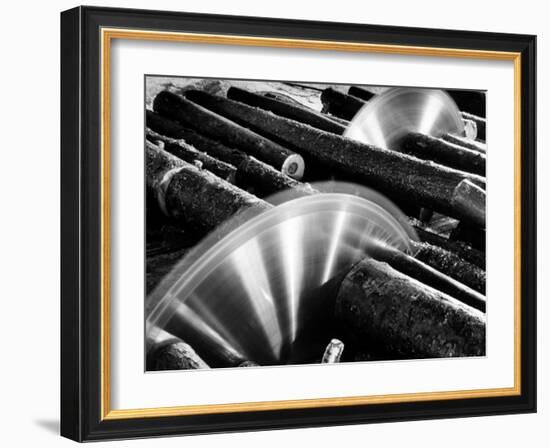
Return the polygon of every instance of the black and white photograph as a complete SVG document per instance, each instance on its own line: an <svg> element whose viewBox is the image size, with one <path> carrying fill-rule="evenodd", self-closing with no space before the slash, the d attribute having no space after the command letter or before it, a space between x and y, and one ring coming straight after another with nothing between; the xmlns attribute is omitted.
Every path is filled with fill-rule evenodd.
<svg viewBox="0 0 550 448"><path fill-rule="evenodd" d="M157 371L393 361L416 359L480 357L486 356L486 159L488 155L485 91L399 86L326 84L303 81L197 78L153 74L144 78L145 224L145 327L146 371Z"/></svg>
<svg viewBox="0 0 550 448"><path fill-rule="evenodd" d="M540 347L537 343L537 273L540 269L537 230L541 212L537 200L537 124L537 35L517 33L517 23L500 11L494 28L484 26L492 7L472 3L450 15L435 8L430 16L412 13L417 6L403 1L384 18L350 3L333 5L329 15L320 14L325 5L292 3L296 16L261 14L264 5L238 10L232 2L213 15L204 11L149 10L83 6L62 11L60 40L61 102L60 276L61 316L36 315L48 327L60 320L60 387L60 434L77 441L157 437L207 434L255 431L253 445L345 444L349 440L367 440L375 445L420 440L425 446L466 445L473 436L487 444L517 445L540 434L537 416L508 416L537 412ZM43 230L37 223L52 202L35 187L32 201L21 202L18 187L28 185L27 167L49 177L57 171L42 166L45 158L7 166L16 177L7 190L17 203L17 226L22 203L29 209L31 227L21 239L5 233L16 244L26 271L14 298L21 298L21 285L43 284L31 274L27 239ZM26 324L25 313L7 313L12 335L29 337L12 345L34 362L49 342ZM36 89L21 103L21 88L12 88L16 95L5 107L26 129L8 135L29 136L29 105L36 105ZM283 439L256 431L298 429ZM469 430L455 430L458 417L468 418ZM503 432L502 417L518 423ZM39 263L38 275L49 263Z"/></svg>

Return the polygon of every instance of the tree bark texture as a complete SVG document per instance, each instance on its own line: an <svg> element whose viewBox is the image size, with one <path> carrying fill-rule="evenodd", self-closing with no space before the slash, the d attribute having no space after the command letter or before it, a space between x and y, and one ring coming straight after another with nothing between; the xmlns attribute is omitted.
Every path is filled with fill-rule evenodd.
<svg viewBox="0 0 550 448"><path fill-rule="evenodd" d="M413 242L414 257L419 260L480 293L485 295L486 279L486 271L475 265L466 261L455 254L439 247L426 243Z"/></svg>
<svg viewBox="0 0 550 448"><path fill-rule="evenodd" d="M235 179L236 169L233 165L219 160L205 153L200 151L188 144L183 140L178 140L161 135L150 129L146 129L146 135L147 139L156 144L166 151L187 162L195 165L200 162L201 167L209 171L219 177L230 182Z"/></svg>
<svg viewBox="0 0 550 448"><path fill-rule="evenodd" d="M453 253L464 260L477 266L483 270L486 268L486 258L484 253L476 249L461 241L453 241L436 233L427 230L415 225L414 227L420 240L431 245L440 247L442 249Z"/></svg>
<svg viewBox="0 0 550 448"><path fill-rule="evenodd" d="M211 139L151 111L147 112L147 124L159 133L165 130L169 130L171 137L184 140L206 154L236 167L236 173L234 177L234 183L241 188L253 191L257 196L264 197L288 189L294 189L299 195L312 194L318 192L306 184L284 174L270 165L259 160L237 149L231 148L216 140Z"/></svg>
<svg viewBox="0 0 550 448"><path fill-rule="evenodd" d="M304 123L319 129L341 135L345 132L346 127L338 123L324 115L302 106L293 105L235 87L230 87L227 93L228 98L256 107L273 112L278 115Z"/></svg>
<svg viewBox="0 0 550 448"><path fill-rule="evenodd" d="M147 141L146 146L146 167L147 185L155 191L162 210L169 216L189 227L203 232L210 231L240 211L254 207L258 212L272 207L262 200L250 194L206 171L187 163Z"/></svg>
<svg viewBox="0 0 550 448"><path fill-rule="evenodd" d="M411 256L388 246L378 245L374 245L370 248L369 253L374 259L387 263L394 269L429 286L434 288L455 298L466 304L484 312L486 307L485 296L434 268Z"/></svg>
<svg viewBox="0 0 550 448"><path fill-rule="evenodd" d="M152 371L173 370L208 369L210 368L203 359L195 352L191 346L176 338L162 342L148 352L147 357L148 370Z"/></svg>
<svg viewBox="0 0 550 448"><path fill-rule="evenodd" d="M409 133L403 140L399 146L400 151L418 158L426 160L431 160L437 163L459 170L483 176L486 174L486 160L485 155L473 150L468 149L446 141L442 139L418 133Z"/></svg>
<svg viewBox="0 0 550 448"><path fill-rule="evenodd" d="M354 180L360 181L393 198L397 202L408 201L459 219L469 219L451 206L451 199L455 188L462 180L467 179L483 185L485 181L483 177L451 168L404 154L379 148L339 136L229 99L201 92L193 96L193 100L221 115L238 122L268 137L283 139L288 145Z"/></svg>
<svg viewBox="0 0 550 448"><path fill-rule="evenodd" d="M163 91L156 96L153 104L154 110L160 114L177 121L198 131L221 141L229 145L237 147L280 170L284 173L298 179L302 177L304 169L304 162L301 156L278 144L230 120L210 111L191 101L167 91Z"/></svg>
<svg viewBox="0 0 550 448"><path fill-rule="evenodd" d="M368 348L374 344L397 358L415 358L481 356L485 356L485 317L480 311L468 306L393 269L387 264L370 259L359 262L348 274L340 287L335 306L336 317L352 338L356 339Z"/></svg>

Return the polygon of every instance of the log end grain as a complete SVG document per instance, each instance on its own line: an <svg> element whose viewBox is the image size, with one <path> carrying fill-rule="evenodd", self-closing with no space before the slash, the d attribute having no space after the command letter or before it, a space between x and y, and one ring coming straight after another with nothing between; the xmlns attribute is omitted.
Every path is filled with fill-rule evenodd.
<svg viewBox="0 0 550 448"><path fill-rule="evenodd" d="M322 358L321 363L339 363L344 350L344 346L343 342L337 339L332 339L327 346L324 353Z"/></svg>
<svg viewBox="0 0 550 448"><path fill-rule="evenodd" d="M472 120L466 119L463 118L464 130L465 135L467 139L475 140L477 138L478 134L478 130L476 122Z"/></svg>
<svg viewBox="0 0 550 448"><path fill-rule="evenodd" d="M304 159L300 155L296 154L292 154L284 161L281 167L281 171L282 173L291 177L295 179L302 179L304 173L305 165Z"/></svg>

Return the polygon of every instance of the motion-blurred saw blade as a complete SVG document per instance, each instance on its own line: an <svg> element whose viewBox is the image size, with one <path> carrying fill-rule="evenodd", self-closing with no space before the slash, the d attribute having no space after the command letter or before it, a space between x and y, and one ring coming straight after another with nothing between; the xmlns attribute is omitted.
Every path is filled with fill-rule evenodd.
<svg viewBox="0 0 550 448"><path fill-rule="evenodd" d="M372 98L355 116L348 127L344 135L349 138L386 149L398 149L401 141L405 135L411 132L416 132L436 137L449 133L461 136L464 135L464 124L459 110L452 98L444 91L435 89L413 88L392 88Z"/></svg>
<svg viewBox="0 0 550 448"><path fill-rule="evenodd" d="M165 330L189 343L212 367L230 367L248 359L262 365L315 362L316 355L320 359L330 337L330 324L327 313L332 311L334 294L326 294L332 281L366 255L372 241L408 251L414 232L391 203L377 200L373 193L368 198L354 195L363 187L355 186L353 190L331 187L330 193L323 193L282 201L278 198L278 205L243 222L238 217L238 226L228 233L214 235L198 245L191 255L183 258L147 301L147 324L148 340L154 342L156 332Z"/></svg>

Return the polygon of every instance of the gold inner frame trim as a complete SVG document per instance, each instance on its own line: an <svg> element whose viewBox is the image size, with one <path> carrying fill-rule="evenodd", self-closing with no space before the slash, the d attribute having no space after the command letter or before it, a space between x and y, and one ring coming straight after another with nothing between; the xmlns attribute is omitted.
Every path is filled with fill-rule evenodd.
<svg viewBox="0 0 550 448"><path fill-rule="evenodd" d="M373 404L417 402L427 401L512 396L521 394L521 53L462 49L312 40L205 34L150 31L131 29L101 28L101 37L101 231L101 389L101 420L107 420L242 412L345 406ZM403 55L462 58L513 61L514 65L514 264L515 287L514 292L514 387L465 390L341 397L218 404L128 409L111 409L110 370L110 156L110 52L112 39L119 39L267 47L392 54Z"/></svg>

